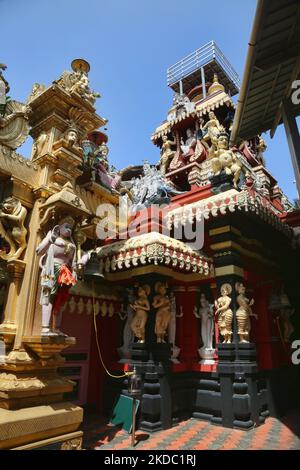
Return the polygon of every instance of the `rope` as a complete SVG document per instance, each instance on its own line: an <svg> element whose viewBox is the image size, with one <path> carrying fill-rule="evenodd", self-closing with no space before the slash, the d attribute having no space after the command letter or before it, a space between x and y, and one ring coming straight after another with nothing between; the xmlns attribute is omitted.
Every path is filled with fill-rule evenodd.
<svg viewBox="0 0 300 470"><path fill-rule="evenodd" d="M93 303L93 310L94 326L96 341L97 348L100 361L104 369L107 374L108 375L113 378L123 378L133 374L133 372L125 372L125 374L119 375L115 375L110 373L103 360L103 359L99 342L98 337L98 332L96 320L95 300L94 291L94 281L92 281L92 289L93 293L92 297Z"/></svg>

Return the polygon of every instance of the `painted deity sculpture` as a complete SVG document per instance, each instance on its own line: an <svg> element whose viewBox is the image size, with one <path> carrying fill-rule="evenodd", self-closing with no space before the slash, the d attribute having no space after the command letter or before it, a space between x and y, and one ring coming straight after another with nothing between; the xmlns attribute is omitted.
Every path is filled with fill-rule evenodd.
<svg viewBox="0 0 300 470"><path fill-rule="evenodd" d="M250 316L254 316L257 320L257 315L253 313L251 307L254 303L254 299L248 299L245 294L246 293L246 289L243 283L236 283L236 290L238 294L237 299L237 303L239 307L236 312L238 331L239 338L241 343L245 343L249 342L249 335L251 328Z"/></svg>
<svg viewBox="0 0 300 470"><path fill-rule="evenodd" d="M171 140L169 140L167 136L163 136L162 140L163 140L162 148L161 149L160 165L160 169L162 176L163 174L164 176L167 171L170 160L174 157L175 152L176 151L172 150L172 146L176 145L176 141L175 139Z"/></svg>
<svg viewBox="0 0 300 470"><path fill-rule="evenodd" d="M27 209L23 207L20 201L14 197L7 197L0 206L0 234L8 244L10 248L10 252L6 253L0 251L0 258L11 261L19 259L27 245L26 239L27 231L24 224L27 213Z"/></svg>
<svg viewBox="0 0 300 470"><path fill-rule="evenodd" d="M223 127L220 123L215 114L212 110L208 113L209 119L203 127L201 124L201 129L203 133L203 137L204 141L206 141L210 140L212 145L216 145L220 132L224 131Z"/></svg>
<svg viewBox="0 0 300 470"><path fill-rule="evenodd" d="M189 128L186 132L187 136L185 143L182 138L181 141L181 148L183 155L186 159L188 159L194 155L197 142L196 137L194 132Z"/></svg>
<svg viewBox="0 0 300 470"><path fill-rule="evenodd" d="M69 295L69 288L76 283L76 245L72 237L72 231L75 222L71 217L67 217L59 221L59 224L49 231L36 250L37 255L41 257L40 264L42 269L41 276L41 292L40 303L42 306L42 335L64 335L59 331L62 315L61 308L67 300ZM85 264L86 260L81 258L77 264ZM49 324L52 319L52 328Z"/></svg>
<svg viewBox="0 0 300 470"><path fill-rule="evenodd" d="M214 158L212 158L211 163L212 169L215 175L219 175L223 169L227 175L233 175L233 183L235 188L237 188L242 169L242 165L233 151L229 149L229 139L227 133L221 132L217 139L217 150L214 151Z"/></svg>
<svg viewBox="0 0 300 470"><path fill-rule="evenodd" d="M201 320L201 331L202 347L198 350L199 354L203 361L202 362L207 364L214 362L213 358L215 350L213 347L214 321L213 309L213 305L209 303L204 293L201 293L200 298L200 304L199 313L197 313L197 308L194 309L194 315Z"/></svg>
<svg viewBox="0 0 300 470"><path fill-rule="evenodd" d="M231 299L229 296L232 291L230 284L226 283L221 286L220 292L221 290L221 295L215 302L216 311L215 312L218 318L218 324L219 332L224 339L224 343L231 343L232 331L232 327L233 313L231 309L230 310Z"/></svg>
<svg viewBox="0 0 300 470"><path fill-rule="evenodd" d="M157 339L157 343L165 343L165 338L166 334L171 318L172 313L171 310L171 304L169 296L167 294L167 284L160 282L155 283L155 291L158 295L155 295L152 303L153 307L157 309L156 315L155 326L155 332Z"/></svg>
<svg viewBox="0 0 300 470"><path fill-rule="evenodd" d="M134 311L134 315L130 326L134 334L138 339L138 343L145 343L145 328L147 321L148 317L148 313L150 310L150 304L148 299L150 292L150 286L148 285L138 286L137 298L131 306L132 310Z"/></svg>

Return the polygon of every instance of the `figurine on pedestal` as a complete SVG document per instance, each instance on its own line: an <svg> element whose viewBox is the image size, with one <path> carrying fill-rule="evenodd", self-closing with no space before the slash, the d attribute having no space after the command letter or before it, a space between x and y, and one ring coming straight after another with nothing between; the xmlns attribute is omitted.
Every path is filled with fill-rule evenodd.
<svg viewBox="0 0 300 470"><path fill-rule="evenodd" d="M200 362L204 364L212 364L215 362L213 358L214 358L215 349L213 347L214 321L213 308L213 304L210 304L206 297L205 293L201 293L200 298L200 304L199 313L197 313L197 308L194 309L194 314L197 318L201 319L201 331L202 347L198 351L200 356L202 360Z"/></svg>
<svg viewBox="0 0 300 470"><path fill-rule="evenodd" d="M72 231L75 223L73 218L68 216L60 220L58 225L48 232L46 236L39 245L36 250L37 255L41 257L40 266L42 268L41 277L41 292L40 303L42 306L42 335L65 335L59 331L62 315L61 308L67 300L69 296L69 288L76 283L76 276L75 272L76 266L76 245L72 237ZM86 259L80 259L77 263L85 264ZM52 318L52 328L49 326Z"/></svg>
<svg viewBox="0 0 300 470"><path fill-rule="evenodd" d="M232 327L233 313L231 309L229 308L231 303L231 299L229 296L232 291L231 284L226 283L221 286L220 292L221 290L221 296L215 301L215 305L216 309L215 313L218 317L218 324L219 332L224 338L224 343L231 343L232 331Z"/></svg>
<svg viewBox="0 0 300 470"><path fill-rule="evenodd" d="M254 303L254 299L248 299L245 295L246 289L243 283L236 283L236 290L238 294L237 298L237 302L239 306L236 312L237 323L238 327L238 332L239 338L241 343L249 343L249 335L251 327L250 316L254 316L257 320L257 315L253 313L251 307Z"/></svg>
<svg viewBox="0 0 300 470"><path fill-rule="evenodd" d="M147 321L148 317L148 313L146 313L150 311L150 304L148 299L150 292L150 286L148 285L138 286L138 293L137 291L138 298L134 302L134 303L130 305L133 311L135 312L130 326L134 334L138 339L138 343L145 343L145 328Z"/></svg>
<svg viewBox="0 0 300 470"><path fill-rule="evenodd" d="M157 339L157 343L165 343L165 337L171 318L171 304L170 299L168 295L166 295L167 289L167 285L162 282L157 282L155 285L155 291L158 295L155 295L152 303L153 307L157 309L156 315L155 326L155 332Z"/></svg>

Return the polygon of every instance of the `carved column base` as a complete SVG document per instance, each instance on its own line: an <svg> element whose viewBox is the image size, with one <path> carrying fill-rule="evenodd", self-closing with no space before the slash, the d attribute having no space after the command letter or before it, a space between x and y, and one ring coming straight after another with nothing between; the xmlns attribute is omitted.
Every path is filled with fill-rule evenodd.
<svg viewBox="0 0 300 470"><path fill-rule="evenodd" d="M13 411L0 409L0 449L28 450L37 448L43 450L80 450L82 435L82 431L77 431L83 419L83 409L68 402L63 402L55 404L38 406Z"/></svg>
<svg viewBox="0 0 300 470"><path fill-rule="evenodd" d="M46 344L45 351L42 346L41 359L34 353L30 353L24 350L12 350L5 359L5 363L0 365L0 408L12 410L27 407L59 402L63 400L63 394L72 391L75 383L59 375L57 370L64 362L64 358L52 348L50 351ZM68 346L64 345L58 349L60 350ZM46 360L45 355L52 355Z"/></svg>
<svg viewBox="0 0 300 470"><path fill-rule="evenodd" d="M64 349L76 343L76 339L72 337L56 336L29 336L23 338L24 344L32 351L42 360L46 360L51 358L62 351Z"/></svg>
<svg viewBox="0 0 300 470"><path fill-rule="evenodd" d="M12 361L1 366L0 377L0 408L9 409L18 409L26 407L59 402L63 400L63 394L72 391L75 383L59 375L57 371L57 367L62 365L64 360L61 356L57 356L46 363L41 361L13 362Z"/></svg>

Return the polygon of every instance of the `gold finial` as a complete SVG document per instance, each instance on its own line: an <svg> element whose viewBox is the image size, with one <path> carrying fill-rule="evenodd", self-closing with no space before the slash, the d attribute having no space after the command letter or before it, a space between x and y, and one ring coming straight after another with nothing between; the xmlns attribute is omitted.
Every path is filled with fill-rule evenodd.
<svg viewBox="0 0 300 470"><path fill-rule="evenodd" d="M223 85L219 83L218 78L218 76L215 72L213 79L212 85L209 87L208 91L208 95L212 95L212 94L217 92L218 91L223 91L225 90Z"/></svg>
<svg viewBox="0 0 300 470"><path fill-rule="evenodd" d="M90 66L88 62L85 60L80 58L78 59L74 59L71 64L72 70L75 72L82 72L86 74L90 71Z"/></svg>

